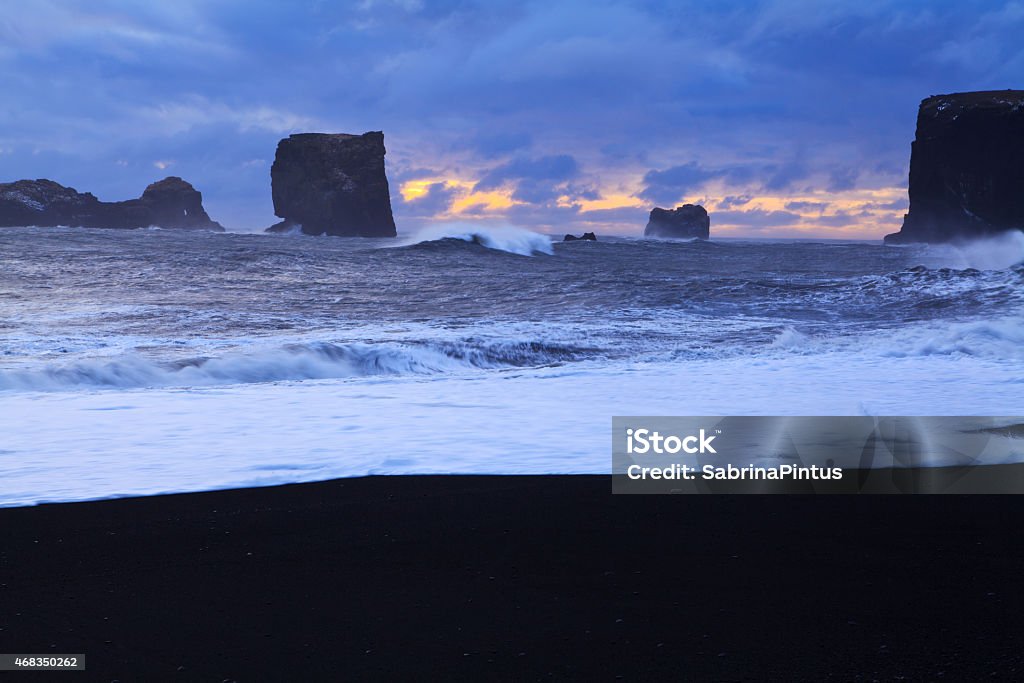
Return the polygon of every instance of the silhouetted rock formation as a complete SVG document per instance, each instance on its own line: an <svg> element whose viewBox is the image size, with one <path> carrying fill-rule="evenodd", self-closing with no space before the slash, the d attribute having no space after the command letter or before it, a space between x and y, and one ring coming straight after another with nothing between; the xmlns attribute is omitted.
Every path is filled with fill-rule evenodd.
<svg viewBox="0 0 1024 683"><path fill-rule="evenodd" d="M0 227L25 226L60 226L128 229L155 226L164 228L222 230L222 226L211 219L202 206L202 195L192 185L178 177L169 177L147 186L141 198L118 202L101 202L92 193L82 193L47 179L18 181L0 185Z"/></svg>
<svg viewBox="0 0 1024 683"><path fill-rule="evenodd" d="M909 180L909 209L900 232L885 236L886 243L941 242L978 237L1024 227L1024 91L1005 90L932 96L922 101L917 118L916 138L912 144Z"/></svg>
<svg viewBox="0 0 1024 683"><path fill-rule="evenodd" d="M368 132L362 135L307 133L293 135L279 142L271 171L273 199L275 214L284 220L268 229L269 232L285 232L297 227L304 233L314 235L326 234L340 236L391 237L396 235L384 162L385 150L382 132Z"/></svg>
<svg viewBox="0 0 1024 683"><path fill-rule="evenodd" d="M577 241L596 241L597 239L595 233L591 232L585 232L579 238L571 234L566 234L563 240L564 242Z"/></svg>
<svg viewBox="0 0 1024 683"><path fill-rule="evenodd" d="M673 210L655 208L651 211L649 220L644 232L644 236L655 237L686 238L708 239L710 231L710 217L702 205L685 204Z"/></svg>

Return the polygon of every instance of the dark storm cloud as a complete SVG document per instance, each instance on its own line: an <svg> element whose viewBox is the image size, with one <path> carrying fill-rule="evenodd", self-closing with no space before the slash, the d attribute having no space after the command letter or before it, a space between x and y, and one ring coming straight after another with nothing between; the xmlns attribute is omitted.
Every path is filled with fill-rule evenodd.
<svg viewBox="0 0 1024 683"><path fill-rule="evenodd" d="M741 165L719 168L706 168L692 162L663 170L652 170L645 174L643 180L644 187L637 196L659 204L675 202L685 196L692 195L706 183L713 180L721 180L740 186L748 185L753 183L767 189L777 190L787 187L797 178L806 176L806 167L796 164L783 166L771 165ZM767 178L766 182L756 182L760 178Z"/></svg>
<svg viewBox="0 0 1024 683"><path fill-rule="evenodd" d="M645 174L643 179L644 187L639 196L657 204L670 204L681 198L688 192L692 192L707 181L720 177L722 172L703 168L692 162L662 170L652 170Z"/></svg>
<svg viewBox="0 0 1024 683"><path fill-rule="evenodd" d="M337 3L183 0L173 3L47 1L9 4L0 23L0 180L48 176L108 198L136 197L145 184L172 171L201 188L212 214L233 228L257 228L272 222L268 170L278 138L296 131L386 132L391 180L423 168L508 191L537 210L515 209L523 220L575 219L576 213L542 213L567 183L640 192L645 201L669 204L715 180L732 196L761 191L839 190L904 185L917 105L927 95L952 91L1020 87L1024 64L1024 4L1007 1L940 3L922 0L803 1L591 0L366 0Z"/></svg>
<svg viewBox="0 0 1024 683"><path fill-rule="evenodd" d="M637 196L657 204L671 204L688 194L692 195L700 186L711 180L724 179L731 183L742 184L751 182L766 170L764 167L742 166L734 166L725 168L709 169L692 162L660 171L648 171L643 178L644 187Z"/></svg>
<svg viewBox="0 0 1024 683"><path fill-rule="evenodd" d="M486 172L476 184L473 191L486 191L506 187L512 187L511 197L517 201L536 204L545 204L564 193L563 183L577 176L579 172L576 160L571 155L553 155L533 159L517 158L493 168Z"/></svg>
<svg viewBox="0 0 1024 683"><path fill-rule="evenodd" d="M860 172L854 168L838 168L830 171L825 189L835 192L852 189L856 186L856 182Z"/></svg>
<svg viewBox="0 0 1024 683"><path fill-rule="evenodd" d="M556 183L568 180L578 175L578 166L575 159L569 155L553 155L533 159L523 158L515 159L493 168L486 172L476 185L476 190L488 190L497 188L511 182L522 181L544 181L550 183Z"/></svg>
<svg viewBox="0 0 1024 683"><path fill-rule="evenodd" d="M793 189L798 182L808 179L813 170L803 158L788 160L781 164L771 164L765 167L760 175L767 178L763 185L764 190L775 192Z"/></svg>

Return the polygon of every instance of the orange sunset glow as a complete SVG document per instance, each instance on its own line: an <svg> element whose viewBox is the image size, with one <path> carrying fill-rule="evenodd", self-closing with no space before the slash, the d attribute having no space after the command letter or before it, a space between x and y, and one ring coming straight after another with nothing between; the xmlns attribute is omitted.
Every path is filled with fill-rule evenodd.
<svg viewBox="0 0 1024 683"><path fill-rule="evenodd" d="M745 188L711 184L700 195L680 198L675 204L699 203L709 210L716 233L724 237L774 236L858 239L877 239L880 235L897 229L906 210L906 188L897 186L831 192L826 190L785 193L748 192ZM423 217L430 220L485 219L512 219L509 209L528 205L514 197L512 188L505 187L476 191L477 181L469 178L440 176L406 181L399 184L399 194L407 206L414 211L436 186L451 194L451 200L443 207ZM553 205L570 213L574 222L613 234L631 235L642 233L644 216L652 204L639 196L641 188L638 180L632 192L616 187L598 193L598 198L584 198L567 192L558 196ZM618 209L636 209L639 220L626 222L619 216L609 218L608 213ZM558 233L564 228L556 223L547 228ZM772 228L766 231L757 224L763 221Z"/></svg>

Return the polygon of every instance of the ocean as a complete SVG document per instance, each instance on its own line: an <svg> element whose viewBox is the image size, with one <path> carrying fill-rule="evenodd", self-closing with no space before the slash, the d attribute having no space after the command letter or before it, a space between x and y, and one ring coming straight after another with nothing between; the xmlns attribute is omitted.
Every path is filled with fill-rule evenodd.
<svg viewBox="0 0 1024 683"><path fill-rule="evenodd" d="M174 231L17 228L0 230L0 506L403 473L609 473L612 415L1024 415L1024 236L1017 233L965 246L883 246L880 242L716 239L690 242L599 236L599 241L563 243L524 229L452 224L392 240Z"/></svg>

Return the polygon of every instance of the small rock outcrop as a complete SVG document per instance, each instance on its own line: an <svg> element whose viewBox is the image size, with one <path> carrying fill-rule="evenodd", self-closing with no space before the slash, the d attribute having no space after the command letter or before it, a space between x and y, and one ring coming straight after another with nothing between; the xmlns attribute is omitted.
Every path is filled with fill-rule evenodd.
<svg viewBox="0 0 1024 683"><path fill-rule="evenodd" d="M202 206L202 195L192 185L178 177L169 177L148 186L140 198L118 202L102 202L90 193L82 193L48 179L26 180L0 184L0 227L27 226L51 227L56 226L127 229L156 226L161 228L223 230L222 226L211 219Z"/></svg>
<svg viewBox="0 0 1024 683"><path fill-rule="evenodd" d="M570 234L566 234L563 239L563 242L578 241L596 241L597 239L595 233L591 232L584 232L580 237Z"/></svg>
<svg viewBox="0 0 1024 683"><path fill-rule="evenodd" d="M1006 90L962 93L929 97L920 103L915 138L912 144L909 179L909 209L900 232L885 236L885 243L944 242L981 237L1024 227L1024 90Z"/></svg>
<svg viewBox="0 0 1024 683"><path fill-rule="evenodd" d="M650 213L649 221L644 232L644 236L693 239L709 239L710 229L710 217L702 205L685 204L673 210L654 208Z"/></svg>
<svg viewBox="0 0 1024 683"><path fill-rule="evenodd" d="M283 220L270 228L267 232L286 232L298 228L305 234L318 235L377 237L393 237L397 235L391 207L389 190L384 161L385 152L383 132L368 132L362 135L309 133L295 134L279 142L271 172L274 213Z"/></svg>

